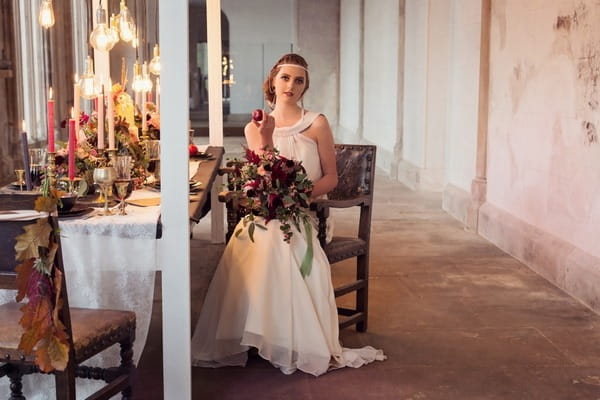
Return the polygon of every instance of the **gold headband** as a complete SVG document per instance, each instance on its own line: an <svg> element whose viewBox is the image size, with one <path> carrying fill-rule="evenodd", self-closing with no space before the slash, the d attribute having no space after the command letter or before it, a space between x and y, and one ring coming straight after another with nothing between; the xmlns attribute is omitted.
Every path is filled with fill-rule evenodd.
<svg viewBox="0 0 600 400"><path fill-rule="evenodd" d="M280 64L276 65L276 67L296 67L300 68L304 70L308 73L308 69L305 67L301 65L295 64L285 63Z"/></svg>

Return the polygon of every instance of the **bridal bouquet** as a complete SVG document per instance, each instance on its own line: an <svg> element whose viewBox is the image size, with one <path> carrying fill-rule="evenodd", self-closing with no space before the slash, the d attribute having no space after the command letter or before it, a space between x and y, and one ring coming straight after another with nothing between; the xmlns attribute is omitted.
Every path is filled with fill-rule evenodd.
<svg viewBox="0 0 600 400"><path fill-rule="evenodd" d="M266 226L258 222L255 217L259 216L264 218L265 224L274 219L279 220L284 242L289 243L293 235L292 225L301 233L300 225L303 224L308 246L301 269L302 275L307 276L310 272L312 260L312 227L307 210L309 206L309 198L313 188L313 183L308 178L305 170L300 161L289 159L280 155L277 149L267 149L260 155L249 149L245 150L246 163L236 163L236 169L230 182L241 193L240 206L245 216L242 220L244 226L235 232L236 237L247 227L250 240L254 242L253 234L256 228L267 230Z"/></svg>

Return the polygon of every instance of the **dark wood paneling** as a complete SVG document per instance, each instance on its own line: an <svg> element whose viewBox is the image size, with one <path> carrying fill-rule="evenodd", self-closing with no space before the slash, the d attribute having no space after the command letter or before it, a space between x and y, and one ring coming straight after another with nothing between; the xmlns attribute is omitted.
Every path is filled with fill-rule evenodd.
<svg viewBox="0 0 600 400"><path fill-rule="evenodd" d="M15 179L14 169L18 168L22 168L22 164L20 155L19 138L17 129L18 125L18 118L17 114L15 74L14 72L15 64L13 10L11 0L0 0L0 21L2 26L0 29L0 184L7 184Z"/></svg>

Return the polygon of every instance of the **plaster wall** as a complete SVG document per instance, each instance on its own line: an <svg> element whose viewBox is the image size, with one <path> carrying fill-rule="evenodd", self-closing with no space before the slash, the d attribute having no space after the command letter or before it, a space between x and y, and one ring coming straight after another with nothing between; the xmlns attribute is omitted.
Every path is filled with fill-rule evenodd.
<svg viewBox="0 0 600 400"><path fill-rule="evenodd" d="M360 87L361 75L361 0L341 0L340 5L340 76L339 99L340 103L339 116L339 128L344 131L347 136L359 136L361 117Z"/></svg>
<svg viewBox="0 0 600 400"><path fill-rule="evenodd" d="M479 85L480 41L481 19L481 0L452 0L449 17L451 21L449 53L447 118L446 127L444 183L452 185L465 191L470 191L471 183L476 173L475 169L477 148L477 125Z"/></svg>
<svg viewBox="0 0 600 400"><path fill-rule="evenodd" d="M600 125L600 95L597 85L600 67L600 28L596 22L600 19L600 7L592 0L567 1L555 0L507 0L492 2L490 105L488 146L488 202L496 208L595 257L600 257L598 229L600 225L600 147L597 130Z"/></svg>
<svg viewBox="0 0 600 400"><path fill-rule="evenodd" d="M397 138L398 123L397 119L398 107L398 88L399 52L399 27L400 13L398 0L364 0L364 61L363 139L378 146L378 165L386 170L390 170L393 159L393 151Z"/></svg>
<svg viewBox="0 0 600 400"><path fill-rule="evenodd" d="M404 77L404 102L403 123L404 127L403 148L403 159L417 167L423 167L425 159L424 155L426 124L427 62L428 20L428 0L407 0L405 8L406 21L405 26L405 54Z"/></svg>
<svg viewBox="0 0 600 400"><path fill-rule="evenodd" d="M448 74L449 56L449 44L451 2L447 0L430 0L428 26L429 30L428 39L427 71L426 124L424 167L430 171L441 171L444 165L444 149L446 137L446 125L447 107L449 103L448 94L449 78Z"/></svg>
<svg viewBox="0 0 600 400"><path fill-rule="evenodd" d="M335 127L338 122L339 98L338 93L340 29L340 0L296 0L297 51L305 57L309 65L310 75L310 88L304 97L304 104L307 109L323 113L327 118L331 126Z"/></svg>
<svg viewBox="0 0 600 400"><path fill-rule="evenodd" d="M231 87L230 107L231 113L250 113L254 108L264 108L263 100L262 84L269 70L281 55L292 51L296 28L295 23L296 17L295 0L255 0L251 1L221 0L221 7L229 21L230 55L234 63L234 76L236 84Z"/></svg>

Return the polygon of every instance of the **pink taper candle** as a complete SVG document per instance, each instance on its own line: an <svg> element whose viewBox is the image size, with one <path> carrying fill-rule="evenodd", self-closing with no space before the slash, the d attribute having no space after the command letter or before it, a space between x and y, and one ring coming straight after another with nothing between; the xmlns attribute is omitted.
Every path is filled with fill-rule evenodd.
<svg viewBox="0 0 600 400"><path fill-rule="evenodd" d="M97 144L98 149L104 149L104 121L105 123L104 116L104 94L103 89L99 95L98 95L96 100L97 102L97 118L98 146Z"/></svg>
<svg viewBox="0 0 600 400"><path fill-rule="evenodd" d="M54 104L52 87L49 88L47 107L47 117L48 121L47 132L48 147L47 151L50 153L55 153L55 143L54 120Z"/></svg>
<svg viewBox="0 0 600 400"><path fill-rule="evenodd" d="M68 152L68 179L73 180L75 176L75 163L76 141L76 122L74 118L74 112L72 111L71 119L69 121L69 129Z"/></svg>
<svg viewBox="0 0 600 400"><path fill-rule="evenodd" d="M77 135L79 130L80 110L80 105L81 89L79 85L79 79L77 74L75 74L74 81L75 79L74 86L74 109L72 114L72 118L75 119L76 123L76 137Z"/></svg>

